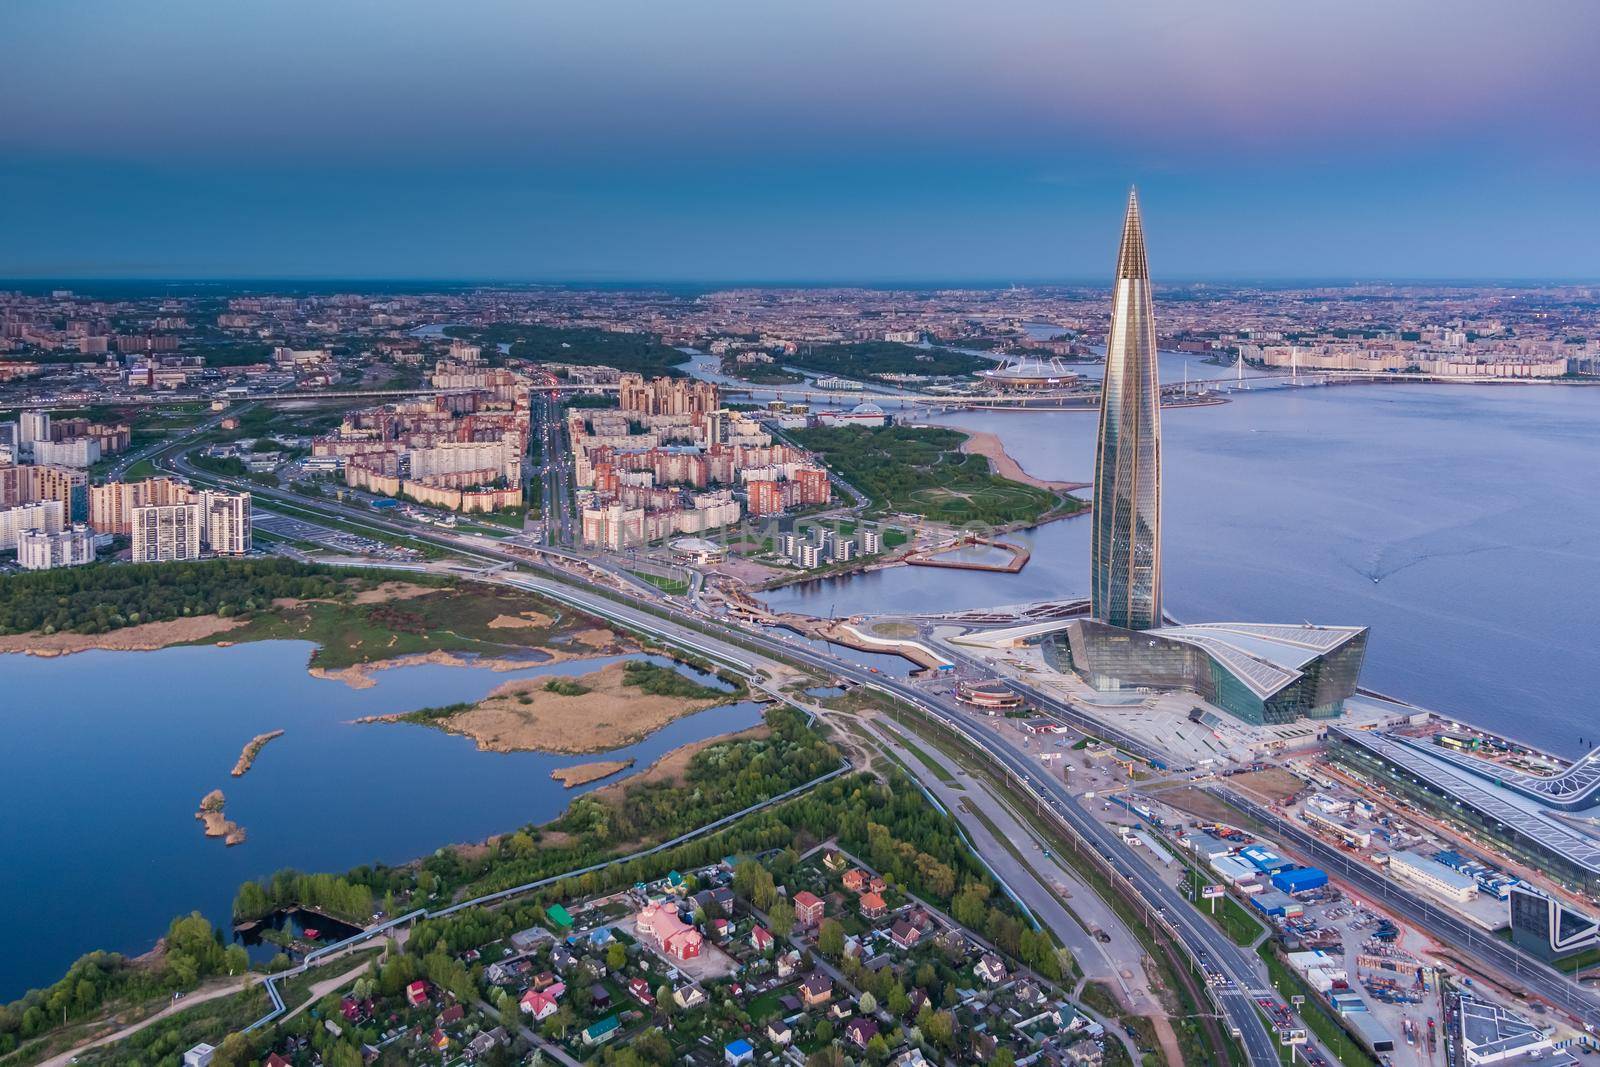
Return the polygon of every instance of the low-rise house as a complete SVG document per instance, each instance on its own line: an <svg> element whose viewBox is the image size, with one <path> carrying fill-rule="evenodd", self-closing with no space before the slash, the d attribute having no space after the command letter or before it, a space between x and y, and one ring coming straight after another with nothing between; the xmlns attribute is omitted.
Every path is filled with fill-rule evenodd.
<svg viewBox="0 0 1600 1067"><path fill-rule="evenodd" d="M773 1019L767 1024L766 1033L768 1040L775 1045L781 1047L787 1047L792 1041L792 1031L788 1024L781 1019Z"/></svg>
<svg viewBox="0 0 1600 1067"><path fill-rule="evenodd" d="M494 1029L477 1034L467 1045L464 1051L468 1060L474 1062L489 1054L493 1049L506 1042L507 1034L503 1027L495 1027Z"/></svg>
<svg viewBox="0 0 1600 1067"><path fill-rule="evenodd" d="M801 983L800 989L802 1001L808 1008L828 1003L832 996L833 984L829 977L819 972L814 972Z"/></svg>
<svg viewBox="0 0 1600 1067"><path fill-rule="evenodd" d="M870 879L869 873L860 868L855 868L846 872L843 878L843 883L846 889L859 894L865 890Z"/></svg>
<svg viewBox="0 0 1600 1067"><path fill-rule="evenodd" d="M879 1030L877 1022L869 1017L857 1016L847 1023L844 1030L846 1039L860 1048L864 1050L873 1037L877 1035Z"/></svg>
<svg viewBox="0 0 1600 1067"><path fill-rule="evenodd" d="M890 937L891 941L902 950L909 950L915 947L921 940L922 932L918 927L904 920L899 920L891 926Z"/></svg>
<svg viewBox="0 0 1600 1067"><path fill-rule="evenodd" d="M780 980L789 978L798 971L801 964L801 956L798 950L792 949L778 957L775 964L775 973Z"/></svg>
<svg viewBox="0 0 1600 1067"><path fill-rule="evenodd" d="M735 1067L752 1061L754 1057L754 1048L748 1040L739 1039L729 1043L725 1047L725 1063L730 1067Z"/></svg>
<svg viewBox="0 0 1600 1067"><path fill-rule="evenodd" d="M687 1009L696 1007L706 1002L706 995L697 985L687 984L676 988L673 993L673 1000L680 1008Z"/></svg>
<svg viewBox="0 0 1600 1067"><path fill-rule="evenodd" d="M611 1006L611 997L609 991L602 985L597 983L590 986L589 992L591 1005L597 1010L606 1011Z"/></svg>
<svg viewBox="0 0 1600 1067"><path fill-rule="evenodd" d="M629 995L644 1007L650 1007L654 1005L655 999L646 980L642 978L636 977L629 980L627 988Z"/></svg>
<svg viewBox="0 0 1600 1067"><path fill-rule="evenodd" d="M183 1067L209 1067L215 1054L215 1048L209 1044L201 1042L183 1054Z"/></svg>
<svg viewBox="0 0 1600 1067"><path fill-rule="evenodd" d="M752 946L759 952L765 952L772 947L775 942L774 936L762 926L758 925L752 929L750 938Z"/></svg>
<svg viewBox="0 0 1600 1067"><path fill-rule="evenodd" d="M436 1019L436 1026L443 1027L460 1022L465 1017L465 1011L461 1004L453 1004L440 1013Z"/></svg>
<svg viewBox="0 0 1600 1067"><path fill-rule="evenodd" d="M412 1007L417 1007L429 1001L428 984L423 980L417 980L407 986L405 992L405 998L408 1005Z"/></svg>
<svg viewBox="0 0 1600 1067"><path fill-rule="evenodd" d="M839 852L835 850L830 850L825 853L823 861L825 866L831 871L838 871L843 869L848 864L846 858Z"/></svg>
<svg viewBox="0 0 1600 1067"><path fill-rule="evenodd" d="M793 903L796 921L801 927L809 927L819 924L824 914L824 902L814 894L809 891L802 891L794 897Z"/></svg>
<svg viewBox="0 0 1600 1067"><path fill-rule="evenodd" d="M875 919L883 917L887 912L887 905L881 894L869 890L860 897L859 903L861 915L868 919Z"/></svg>
<svg viewBox="0 0 1600 1067"><path fill-rule="evenodd" d="M593 1024L583 1030L580 1036L584 1046L593 1047L607 1042L615 1038L620 1030L620 1021L617 1016L612 1015Z"/></svg>
<svg viewBox="0 0 1600 1067"><path fill-rule="evenodd" d="M636 917L636 928L640 936L667 957L683 960L699 957L703 940L701 933L692 926L682 921L675 907L662 904L651 904L642 909Z"/></svg>
<svg viewBox="0 0 1600 1067"><path fill-rule="evenodd" d="M887 882L880 876L875 875L870 878L867 888L871 891L881 894L887 890Z"/></svg>
<svg viewBox="0 0 1600 1067"><path fill-rule="evenodd" d="M555 1014L559 1009L557 998L545 992L531 989L524 993L520 1001L521 1010L531 1016L535 1022L541 1021Z"/></svg>
<svg viewBox="0 0 1600 1067"><path fill-rule="evenodd" d="M998 957L990 953L986 953L975 967L975 972L978 977L989 984L997 984L1005 979L1007 975L1006 968Z"/></svg>
<svg viewBox="0 0 1600 1067"><path fill-rule="evenodd" d="M711 894L714 907L725 915L731 917L734 911L735 897L731 889L720 887L713 890Z"/></svg>
<svg viewBox="0 0 1600 1067"><path fill-rule="evenodd" d="M437 1050L442 1052L449 1048L451 1040L449 1036L441 1029L435 1028L430 1037L430 1044Z"/></svg>

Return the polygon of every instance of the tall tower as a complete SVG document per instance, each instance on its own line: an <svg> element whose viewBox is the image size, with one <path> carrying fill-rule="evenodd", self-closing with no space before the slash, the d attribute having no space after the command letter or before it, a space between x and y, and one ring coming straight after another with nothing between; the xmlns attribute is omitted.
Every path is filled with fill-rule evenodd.
<svg viewBox="0 0 1600 1067"><path fill-rule="evenodd" d="M1134 630L1162 626L1160 511L1160 401L1153 307L1145 245L1136 192L1131 190L1117 262L1101 402L1094 485L1092 556L1092 609L1095 619Z"/></svg>

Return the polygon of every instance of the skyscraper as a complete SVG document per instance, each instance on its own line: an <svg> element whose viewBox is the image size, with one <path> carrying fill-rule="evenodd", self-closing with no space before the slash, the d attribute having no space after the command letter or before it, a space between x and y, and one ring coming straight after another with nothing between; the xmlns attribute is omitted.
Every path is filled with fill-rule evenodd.
<svg viewBox="0 0 1600 1067"><path fill-rule="evenodd" d="M1146 252L1136 192L1130 193L1116 269L1101 402L1094 485L1091 594L1094 617L1115 626L1144 630L1162 625L1160 517L1160 403L1153 307Z"/></svg>

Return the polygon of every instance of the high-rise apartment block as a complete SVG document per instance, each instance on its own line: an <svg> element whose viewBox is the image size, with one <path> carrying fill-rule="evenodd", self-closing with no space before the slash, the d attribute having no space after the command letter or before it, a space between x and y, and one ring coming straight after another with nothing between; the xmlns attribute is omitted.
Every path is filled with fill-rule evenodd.
<svg viewBox="0 0 1600 1067"><path fill-rule="evenodd" d="M64 509L59 501L49 500L21 504L6 508L0 508L0 551L9 551L17 548L19 537L26 532L35 531L54 533L61 531L64 525Z"/></svg>
<svg viewBox="0 0 1600 1067"><path fill-rule="evenodd" d="M205 511L199 501L190 503L154 504L135 507L132 511L132 561L136 563L192 560L200 557L205 523Z"/></svg>
<svg viewBox="0 0 1600 1067"><path fill-rule="evenodd" d="M17 540L17 558L19 567L24 570L43 570L94 563L95 557L94 532L85 524L77 523L55 532L30 530L19 533Z"/></svg>

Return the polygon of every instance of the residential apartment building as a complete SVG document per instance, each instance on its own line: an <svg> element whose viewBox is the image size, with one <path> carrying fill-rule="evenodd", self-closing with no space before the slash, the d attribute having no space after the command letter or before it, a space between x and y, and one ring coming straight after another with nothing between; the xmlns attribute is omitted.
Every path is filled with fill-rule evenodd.
<svg viewBox="0 0 1600 1067"><path fill-rule="evenodd" d="M50 500L21 504L7 508L0 508L0 551L16 550L20 535L29 532L59 533L64 527L64 509L59 501Z"/></svg>
<svg viewBox="0 0 1600 1067"><path fill-rule="evenodd" d="M198 559L200 555L206 518L204 507L197 501L190 503L156 504L139 506L132 509L132 562L165 562Z"/></svg>
<svg viewBox="0 0 1600 1067"><path fill-rule="evenodd" d="M204 491L200 494L205 524L203 543L218 555L247 555L252 547L251 494L217 491Z"/></svg>
<svg viewBox="0 0 1600 1067"><path fill-rule="evenodd" d="M43 570L94 563L95 557L94 532L85 524L77 523L55 532L30 530L19 533L17 540L17 564L24 570Z"/></svg>

